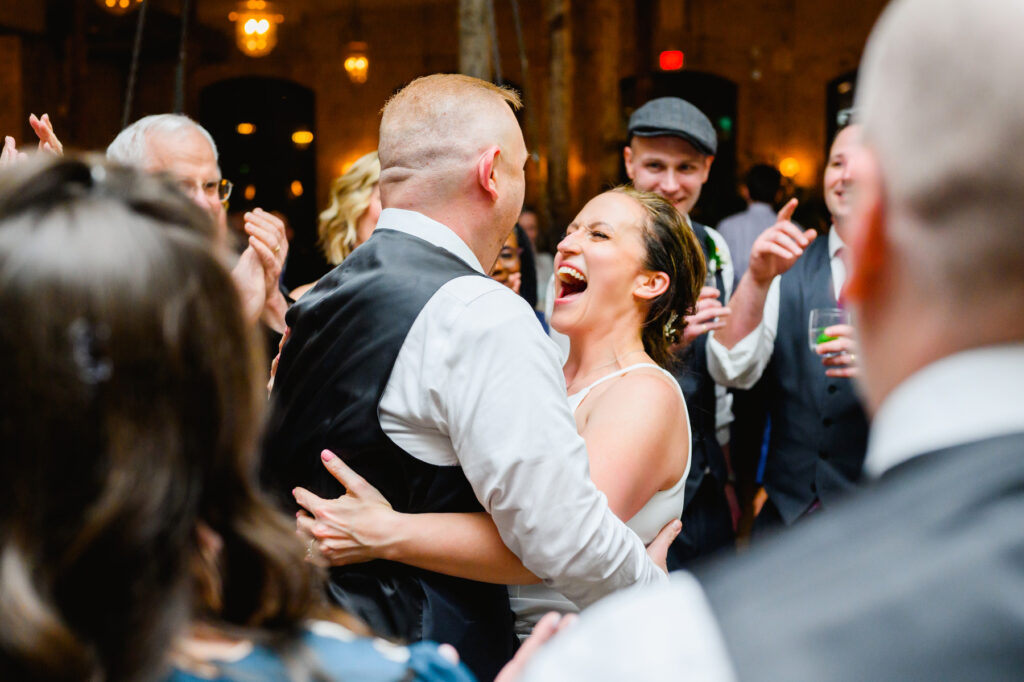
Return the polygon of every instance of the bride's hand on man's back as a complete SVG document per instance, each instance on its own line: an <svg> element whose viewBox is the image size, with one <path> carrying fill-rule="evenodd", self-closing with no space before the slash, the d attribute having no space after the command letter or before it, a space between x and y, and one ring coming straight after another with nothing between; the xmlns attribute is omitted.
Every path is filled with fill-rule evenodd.
<svg viewBox="0 0 1024 682"><path fill-rule="evenodd" d="M395 534L390 530L392 522L399 516L380 492L328 450L324 450L321 456L324 466L346 489L346 494L334 499L324 499L301 487L295 488L292 493L302 509L297 513L297 533L307 545L309 559L315 562L338 566L364 562L384 557L390 539Z"/></svg>

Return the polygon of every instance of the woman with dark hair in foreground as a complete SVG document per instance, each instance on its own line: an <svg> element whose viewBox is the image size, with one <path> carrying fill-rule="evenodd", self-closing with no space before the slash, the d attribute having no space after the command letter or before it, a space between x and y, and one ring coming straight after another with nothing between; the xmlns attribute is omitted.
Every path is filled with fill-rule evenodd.
<svg viewBox="0 0 1024 682"><path fill-rule="evenodd" d="M0 400L0 680L82 680L221 679L470 680L471 676L428 643L400 647L357 635L321 604L321 574L306 561L290 522L273 511L255 487L255 455L264 398L259 379L263 356L243 318L232 280L211 249L212 226L204 213L162 181L89 158L25 163L0 175L0 372L5 384Z"/></svg>

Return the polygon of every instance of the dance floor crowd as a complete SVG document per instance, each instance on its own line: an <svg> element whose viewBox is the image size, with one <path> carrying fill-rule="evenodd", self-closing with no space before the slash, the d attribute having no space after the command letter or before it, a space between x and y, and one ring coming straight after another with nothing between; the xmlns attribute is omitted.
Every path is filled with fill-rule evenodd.
<svg viewBox="0 0 1024 682"><path fill-rule="evenodd" d="M754 166L744 179L748 209L713 228L690 219L719 150L715 128L697 106L673 96L651 100L632 112L622 159L630 182L590 197L547 252L534 209L523 206L528 152L515 113L523 104L513 90L459 74L416 78L383 104L378 146L336 179L318 225L319 245L333 270L298 288L281 285L290 246L282 216L258 208L241 215L243 242L231 248L227 214L233 184L221 176L215 139L180 113L147 116L124 128L102 153L65 151L48 116L30 117L38 150L5 137L0 166L0 498L0 680L322 680L399 681L1019 679L1024 668L1024 402L1024 176L1022 0L894 0L874 27L859 69L856 99L831 143L822 181L829 226L801 226L772 166Z"/></svg>

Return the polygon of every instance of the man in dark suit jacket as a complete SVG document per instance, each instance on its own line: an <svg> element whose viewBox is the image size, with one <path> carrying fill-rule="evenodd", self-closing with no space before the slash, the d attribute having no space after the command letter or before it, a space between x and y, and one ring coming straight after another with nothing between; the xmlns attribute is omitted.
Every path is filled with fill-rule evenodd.
<svg viewBox="0 0 1024 682"><path fill-rule="evenodd" d="M679 573L671 586L623 593L594 607L533 660L523 680L911 680L1019 680L1024 665L1024 414L1020 393L1024 378L1024 162L1019 147L1024 138L1024 91L1020 87L1024 45L1017 37L1024 20L1023 0L898 0L889 6L871 35L860 70L857 106L863 129L863 147L854 156L855 215L851 233L852 267L846 295L857 317L865 404L874 417L865 470L872 482L841 505L697 577Z"/></svg>

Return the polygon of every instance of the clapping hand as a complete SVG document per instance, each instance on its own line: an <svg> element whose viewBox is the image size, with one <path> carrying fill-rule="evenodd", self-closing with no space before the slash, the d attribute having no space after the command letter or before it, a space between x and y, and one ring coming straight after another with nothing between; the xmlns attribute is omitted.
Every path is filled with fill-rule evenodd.
<svg viewBox="0 0 1024 682"><path fill-rule="evenodd" d="M59 156L63 156L63 145L55 134L50 120L48 114L44 113L40 118L31 113L28 121L39 139L38 147L39 151L49 152Z"/></svg>
<svg viewBox="0 0 1024 682"><path fill-rule="evenodd" d="M0 168L5 168L25 159L27 155L17 149L14 138L10 136L5 136L2 151L0 151Z"/></svg>
<svg viewBox="0 0 1024 682"><path fill-rule="evenodd" d="M283 220L268 212L258 208L244 214L244 229L249 235L248 245L232 272L232 276L239 293L246 318L254 322L262 316L270 327L280 332L285 331L284 312L287 308L277 285L289 249ZM273 310L273 319L266 319L268 310Z"/></svg>
<svg viewBox="0 0 1024 682"><path fill-rule="evenodd" d="M63 145L54 133L48 114L44 113L40 118L31 113L28 121L39 139L38 150L45 152L52 153L58 156L63 155ZM0 151L0 168L9 166L27 158L27 154L18 150L14 138L10 136L5 136L2 151Z"/></svg>

